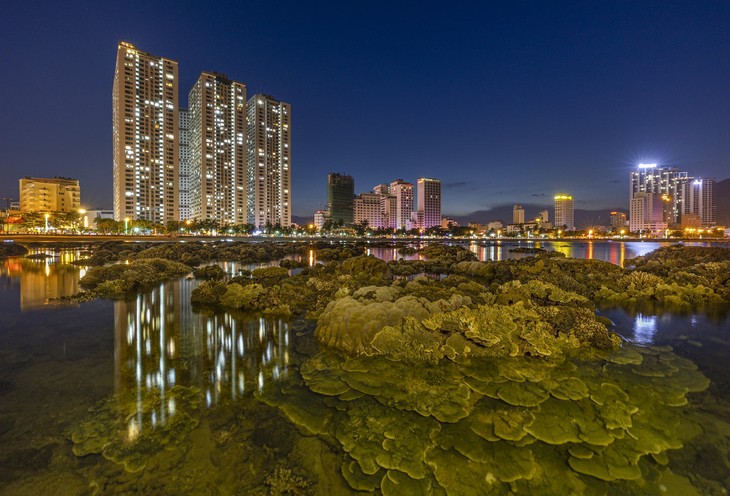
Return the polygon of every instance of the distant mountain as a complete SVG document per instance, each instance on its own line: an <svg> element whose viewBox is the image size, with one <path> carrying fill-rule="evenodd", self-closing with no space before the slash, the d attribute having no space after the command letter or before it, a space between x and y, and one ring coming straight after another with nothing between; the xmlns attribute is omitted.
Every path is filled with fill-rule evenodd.
<svg viewBox="0 0 730 496"><path fill-rule="evenodd" d="M461 216L450 216L461 225L465 225L471 222L484 224L491 221L500 220L505 224L512 224L513 214L513 204L499 206L488 210L477 211ZM577 228L581 228L589 226L600 225L608 226L610 223L610 211L618 211L627 212L626 208L592 210L576 209L574 212L574 220ZM525 211L525 222L536 217L541 210L548 210L550 223L554 221L554 205L522 204Z"/></svg>
<svg viewBox="0 0 730 496"><path fill-rule="evenodd" d="M727 227L730 227L730 179L726 179L715 183L714 196L716 201L717 209L716 218L717 224Z"/></svg>

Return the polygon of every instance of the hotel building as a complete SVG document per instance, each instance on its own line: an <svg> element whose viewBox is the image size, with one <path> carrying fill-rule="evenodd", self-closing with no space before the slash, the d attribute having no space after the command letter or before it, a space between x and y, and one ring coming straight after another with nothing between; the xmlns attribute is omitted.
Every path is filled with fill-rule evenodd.
<svg viewBox="0 0 730 496"><path fill-rule="evenodd" d="M401 179L397 179L389 184L390 194L396 198L396 212L390 212L391 224L394 228L399 229L403 228L410 229L411 225L411 221L414 204L414 192L412 183L405 182ZM395 220L394 226L392 220Z"/></svg>
<svg viewBox="0 0 730 496"><path fill-rule="evenodd" d="M179 188L178 165L179 156L178 65L176 61L143 52L130 43L122 42L118 46L113 88L113 198L115 219L145 219L155 222L163 222L179 219Z"/></svg>
<svg viewBox="0 0 730 496"><path fill-rule="evenodd" d="M80 208L80 190L79 181L75 179L59 177L49 178L38 178L24 177L19 180L20 208L21 212L78 212Z"/></svg>
<svg viewBox="0 0 730 496"><path fill-rule="evenodd" d="M575 229L574 220L574 208L573 197L569 195L560 194L555 196L555 212L554 216L555 220L555 229L563 229L568 231L572 231Z"/></svg>

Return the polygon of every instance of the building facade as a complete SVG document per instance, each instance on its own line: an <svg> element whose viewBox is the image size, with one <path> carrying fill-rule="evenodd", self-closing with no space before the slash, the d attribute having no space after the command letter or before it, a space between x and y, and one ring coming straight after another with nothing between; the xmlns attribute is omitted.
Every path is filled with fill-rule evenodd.
<svg viewBox="0 0 730 496"><path fill-rule="evenodd" d="M24 177L19 180L20 208L21 212L79 212L81 205L79 180L61 177L47 178L40 178Z"/></svg>
<svg viewBox="0 0 730 496"><path fill-rule="evenodd" d="M627 218L625 213L617 211L610 211L610 226L613 231L617 232L623 230L621 229L626 229L627 225Z"/></svg>
<svg viewBox="0 0 730 496"><path fill-rule="evenodd" d="M180 108L179 111L179 169L179 220L186 220L191 218L189 189L190 185L189 125L189 117L187 109Z"/></svg>
<svg viewBox="0 0 730 496"><path fill-rule="evenodd" d="M682 185L681 196L681 220L683 227L712 227L716 225L716 204L714 196L714 179L710 178L698 178L686 182Z"/></svg>
<svg viewBox="0 0 730 496"><path fill-rule="evenodd" d="M390 183L389 192L395 199L395 212L389 212L390 222L395 229L410 229L412 214L414 206L414 195L413 184L406 182L401 179L397 179Z"/></svg>
<svg viewBox="0 0 730 496"><path fill-rule="evenodd" d="M572 231L575 229L574 220L574 206L573 197L569 195L560 194L555 196L555 211L554 215L555 221L555 229L563 229L568 231Z"/></svg>
<svg viewBox="0 0 730 496"><path fill-rule="evenodd" d="M639 164L636 171L630 172L630 202L637 193L652 193L659 196L663 203L662 211L663 221L669 224L675 224L680 222L682 210L682 197L681 193L686 183L690 180L689 174L675 167L659 166L655 164Z"/></svg>
<svg viewBox="0 0 730 496"><path fill-rule="evenodd" d="M222 224L246 224L246 162L247 158L246 141L246 86L242 83L230 80L222 73L203 72L190 91L188 100L190 165L190 217L199 220L212 220Z"/></svg>
<svg viewBox="0 0 730 496"><path fill-rule="evenodd" d="M354 178L349 175L337 173L328 173L327 196L327 209L329 213L329 218L334 222L344 225L352 224L355 220L354 207Z"/></svg>
<svg viewBox="0 0 730 496"><path fill-rule="evenodd" d="M246 133L247 153L247 183L246 188L247 222L262 227L267 224L287 226L291 225L291 108L290 104L279 101L268 95L258 94L251 97L247 103L247 129Z"/></svg>
<svg viewBox="0 0 730 496"><path fill-rule="evenodd" d="M354 223L359 224L366 221L368 226L373 229L377 229L385 227L383 222L384 218L382 204L382 195L375 193L363 193L356 196L354 200Z"/></svg>
<svg viewBox="0 0 730 496"><path fill-rule="evenodd" d="M629 223L629 231L641 234L659 234L663 232L667 229L668 225L665 219L664 209L661 194L655 193L639 192L634 194L630 204Z"/></svg>
<svg viewBox="0 0 730 496"><path fill-rule="evenodd" d="M441 191L441 181L437 179L421 177L417 179L417 207L419 227L425 229L432 227L440 227L441 223L441 202L442 198Z"/></svg>
<svg viewBox="0 0 730 496"><path fill-rule="evenodd" d="M525 213L524 209L521 204L515 204L513 207L513 224L524 224L525 220Z"/></svg>
<svg viewBox="0 0 730 496"><path fill-rule="evenodd" d="M176 61L143 52L130 43L121 42L118 47L113 87L113 200L116 220L131 219L145 219L155 222L164 222L179 219L179 179L178 174L179 144L178 65Z"/></svg>

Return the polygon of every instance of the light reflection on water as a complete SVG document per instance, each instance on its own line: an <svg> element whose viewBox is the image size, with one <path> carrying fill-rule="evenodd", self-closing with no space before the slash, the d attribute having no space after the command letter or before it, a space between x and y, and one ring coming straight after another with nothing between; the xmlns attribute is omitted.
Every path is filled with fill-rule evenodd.
<svg viewBox="0 0 730 496"><path fill-rule="evenodd" d="M64 250L57 252L46 249L35 248L30 250L29 255L46 255L44 259L37 259L17 257L0 259L0 275L19 282L20 288L20 307L22 311L34 310L47 307L49 300L61 297L73 295L79 291L79 280L86 274L86 268L69 264L80 258L80 250Z"/></svg>
<svg viewBox="0 0 730 496"><path fill-rule="evenodd" d="M514 248L535 248L559 252L570 258L594 259L608 262L623 267L625 260L645 255L661 247L673 245L675 242L633 241L600 241L582 240L578 241L510 240L497 240L484 243L476 241L469 243L468 248L477 255L479 261L497 261L509 259L518 259L534 256L534 254L514 252ZM711 242L687 242L687 246L711 246Z"/></svg>
<svg viewBox="0 0 730 496"><path fill-rule="evenodd" d="M143 425L165 424L167 418L175 413L174 399L167 399L169 390L177 384L200 389L209 408L227 401L235 401L245 395L262 389L268 381L277 381L287 377L290 357L288 323L280 319L257 317L238 317L225 313L210 315L193 312L190 302L190 293L198 282L192 280L183 279L162 284L147 294L138 295L134 300L114 302L116 394L134 391L138 400L137 415L129 420L128 432L136 436ZM159 396L159 407L152 411L146 410L142 400L151 393Z"/></svg>

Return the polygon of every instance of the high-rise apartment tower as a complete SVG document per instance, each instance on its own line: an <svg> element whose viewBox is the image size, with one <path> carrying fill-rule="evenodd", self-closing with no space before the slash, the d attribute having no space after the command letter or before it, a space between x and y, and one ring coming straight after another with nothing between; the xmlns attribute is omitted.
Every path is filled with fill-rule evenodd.
<svg viewBox="0 0 730 496"><path fill-rule="evenodd" d="M291 225L291 108L290 104L279 101L268 95L258 94L251 97L247 104L247 222L260 227L267 224L287 226Z"/></svg>
<svg viewBox="0 0 730 496"><path fill-rule="evenodd" d="M121 42L118 47L113 87L113 197L115 219L145 219L155 222L164 222L178 219L179 192L178 161L179 124L178 105L178 65L176 61L143 52L129 43Z"/></svg>
<svg viewBox="0 0 730 496"><path fill-rule="evenodd" d="M431 227L441 227L441 182L439 179L427 178L417 178L417 207L419 222L421 222L420 228L427 229Z"/></svg>
<svg viewBox="0 0 730 496"><path fill-rule="evenodd" d="M190 165L190 209L192 219L213 220L221 224L244 224L247 218L246 209L246 87L243 83L232 81L222 74L203 71L191 90L188 98Z"/></svg>
<svg viewBox="0 0 730 496"><path fill-rule="evenodd" d="M187 109L180 108L179 111L179 172L179 216L180 220L186 220L191 218L190 205L190 160L189 137L189 115Z"/></svg>

